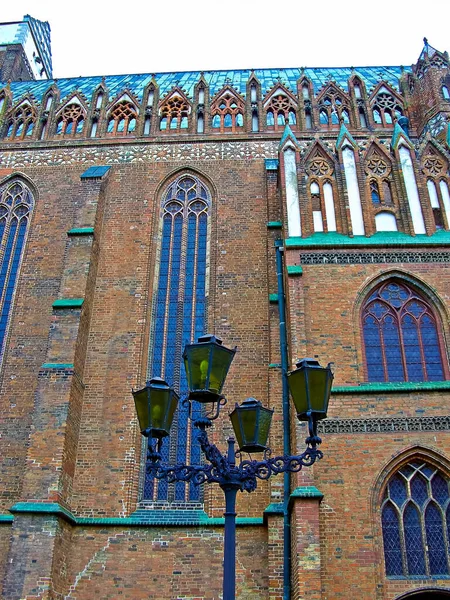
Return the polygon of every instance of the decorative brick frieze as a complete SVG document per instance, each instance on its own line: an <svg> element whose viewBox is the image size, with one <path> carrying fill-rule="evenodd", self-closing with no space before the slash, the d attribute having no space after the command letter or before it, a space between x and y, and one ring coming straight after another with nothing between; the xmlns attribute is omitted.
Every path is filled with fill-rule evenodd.
<svg viewBox="0 0 450 600"><path fill-rule="evenodd" d="M102 162L111 164L141 162L154 162L212 160L241 160L273 158L277 156L278 140L274 141L191 143L163 143L139 145L122 145L62 148L42 149L34 148L21 151L1 152L0 157L0 168L19 168L35 166L45 166L82 165Z"/></svg>
<svg viewBox="0 0 450 600"><path fill-rule="evenodd" d="M450 253L446 251L434 252L397 252L354 252L356 253L343 252L300 253L300 260L303 265L343 264L365 264L400 263L450 263Z"/></svg>
<svg viewBox="0 0 450 600"><path fill-rule="evenodd" d="M413 432L422 431L446 431L450 430L450 416L440 416L436 417L405 417L383 418L355 419L327 419L319 422L319 430L322 434L379 433Z"/></svg>

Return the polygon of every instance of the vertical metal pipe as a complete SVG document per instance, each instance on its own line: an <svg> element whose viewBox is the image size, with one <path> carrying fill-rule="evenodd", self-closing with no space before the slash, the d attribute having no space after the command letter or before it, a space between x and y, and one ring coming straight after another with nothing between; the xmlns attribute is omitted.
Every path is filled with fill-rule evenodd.
<svg viewBox="0 0 450 600"><path fill-rule="evenodd" d="M223 600L235 600L236 576L235 570L236 554L236 498L238 487L237 485L226 485L221 486L225 495L225 511L224 515L225 519L224 542L224 560L223 583Z"/></svg>
<svg viewBox="0 0 450 600"><path fill-rule="evenodd" d="M284 249L282 240L275 240L276 255L277 285L279 316L280 349L281 361L282 387L283 423L283 451L285 455L290 455L290 419L289 390L287 376L289 364L288 359L287 333L286 322L286 308L284 288L283 269L284 262L283 257ZM291 538L290 515L289 498L290 500L290 476L288 472L284 472L283 499L284 518L283 529L283 536L284 540L283 549L283 600L290 600L291 594Z"/></svg>

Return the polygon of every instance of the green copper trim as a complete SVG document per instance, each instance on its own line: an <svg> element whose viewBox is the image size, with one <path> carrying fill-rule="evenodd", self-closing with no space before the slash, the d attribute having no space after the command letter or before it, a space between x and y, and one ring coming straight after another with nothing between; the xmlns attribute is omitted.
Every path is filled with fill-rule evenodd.
<svg viewBox="0 0 450 600"><path fill-rule="evenodd" d="M283 503L272 503L268 505L264 511L264 515L272 515L276 514L279 515L283 515L284 513L284 508Z"/></svg>
<svg viewBox="0 0 450 600"><path fill-rule="evenodd" d="M336 149L340 149L346 138L354 149L357 147L357 144L344 124L342 122L336 143Z"/></svg>
<svg viewBox="0 0 450 600"><path fill-rule="evenodd" d="M45 369L64 370L71 369L75 368L73 363L45 363L41 365L41 369Z"/></svg>
<svg viewBox="0 0 450 600"><path fill-rule="evenodd" d="M363 247L367 248L379 246L391 247L446 246L450 245L450 231L440 230L430 236L423 234L413 236L400 232L379 232L370 237L358 236L351 237L341 234L333 232L327 233L316 233L306 238L297 237L293 237L286 239L285 244L287 248L338 247Z"/></svg>
<svg viewBox="0 0 450 600"><path fill-rule="evenodd" d="M3 523L12 523L14 520L14 515L0 514L0 524Z"/></svg>
<svg viewBox="0 0 450 600"><path fill-rule="evenodd" d="M73 525L98 526L154 526L224 526L225 518L210 518L202 511L192 511L192 519L186 519L186 511L169 510L165 511L140 511L135 516L120 518L113 518L76 517L57 503L20 502L12 506L9 511L15 514L35 514L50 515L63 518ZM264 524L263 518L236 517L236 526L260 526ZM14 516L9 518L13 520Z"/></svg>
<svg viewBox="0 0 450 600"><path fill-rule="evenodd" d="M271 222L267 222L267 228L270 229L277 229L282 228L282 222L280 221L269 221Z"/></svg>
<svg viewBox="0 0 450 600"><path fill-rule="evenodd" d="M34 502L20 502L15 504L9 509L11 513L16 514L48 514L65 518L67 520L73 524L75 523L75 518L71 512L61 506L57 503L48 503L44 502L40 503Z"/></svg>
<svg viewBox="0 0 450 600"><path fill-rule="evenodd" d="M279 160L277 159L265 159L264 162L266 171L277 171L279 166Z"/></svg>
<svg viewBox="0 0 450 600"><path fill-rule="evenodd" d="M269 302L272 303L278 303L278 294L274 293L275 294L269 294Z"/></svg>
<svg viewBox="0 0 450 600"><path fill-rule="evenodd" d="M293 276L298 276L302 275L303 271L303 270L302 266L296 265L292 266L287 266L287 271L288 275Z"/></svg>
<svg viewBox="0 0 450 600"><path fill-rule="evenodd" d="M271 363L267 366L270 368L280 368L282 367L281 363Z"/></svg>
<svg viewBox="0 0 450 600"><path fill-rule="evenodd" d="M84 228L74 228L70 229L67 233L68 236L80 236L93 235L94 231L94 227L86 227Z"/></svg>
<svg viewBox="0 0 450 600"><path fill-rule="evenodd" d="M332 394L352 394L375 393L403 393L421 391L441 391L450 389L450 381L440 381L438 382L399 382L391 383L387 382L373 383L365 383L354 386L333 386L332 390Z"/></svg>
<svg viewBox="0 0 450 600"><path fill-rule="evenodd" d="M290 499L297 498L316 498L321 499L325 496L314 486L302 486L296 488L290 495Z"/></svg>
<svg viewBox="0 0 450 600"><path fill-rule="evenodd" d="M410 149L414 148L406 133L400 125L396 121L394 128L393 134L391 140L391 148L396 149L398 145L401 138L403 137L404 141Z"/></svg>
<svg viewBox="0 0 450 600"><path fill-rule="evenodd" d="M299 144L297 139L293 132L292 131L289 125L286 123L283 135L280 141L279 147L280 151L284 145L287 141L289 139L295 146L295 147L299 148Z"/></svg>
<svg viewBox="0 0 450 600"><path fill-rule="evenodd" d="M74 308L81 308L82 304L83 304L84 300L83 298L66 298L64 299L57 299L57 300L53 302L52 307L55 308L59 309Z"/></svg>

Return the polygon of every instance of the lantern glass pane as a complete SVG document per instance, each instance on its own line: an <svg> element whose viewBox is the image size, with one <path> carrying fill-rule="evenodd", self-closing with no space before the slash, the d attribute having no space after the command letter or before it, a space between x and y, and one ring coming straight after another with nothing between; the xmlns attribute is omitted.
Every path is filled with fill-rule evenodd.
<svg viewBox="0 0 450 600"><path fill-rule="evenodd" d="M238 447L241 448L244 444L243 436L242 435L239 416L238 411L235 410L231 413L230 418L236 438L238 443Z"/></svg>
<svg viewBox="0 0 450 600"><path fill-rule="evenodd" d="M147 388L143 388L145 389L133 393L135 404L136 410L138 417L140 429L142 431L149 427L150 423L149 418L149 404L148 399Z"/></svg>
<svg viewBox="0 0 450 600"><path fill-rule="evenodd" d="M257 413L257 409L252 409L248 410L240 410L240 417L242 426L244 441L245 444L254 444L256 440L256 433Z"/></svg>
<svg viewBox="0 0 450 600"><path fill-rule="evenodd" d="M212 354L212 365L209 383L209 389L217 393L221 392L229 368L234 357L234 353L223 347L219 346L214 346Z"/></svg>
<svg viewBox="0 0 450 600"><path fill-rule="evenodd" d="M307 401L306 390L306 383L305 374L304 370L299 370L291 373L288 379L289 386L297 414L302 414L306 413L309 409Z"/></svg>
<svg viewBox="0 0 450 600"><path fill-rule="evenodd" d="M259 427L257 443L262 446L267 446L267 442L271 423L273 412L269 410L263 408L260 410L259 423Z"/></svg>
<svg viewBox="0 0 450 600"><path fill-rule="evenodd" d="M203 344L205 345L193 345L186 347L185 354L185 366L188 382L188 386L190 390L203 390L207 388L208 369L209 365L210 349L209 345Z"/></svg>
<svg viewBox="0 0 450 600"><path fill-rule="evenodd" d="M170 390L157 390L153 389L151 392L150 421L150 425L152 429L165 429L166 421L166 412L168 407L170 392Z"/></svg>
<svg viewBox="0 0 450 600"><path fill-rule="evenodd" d="M315 412L326 412L326 397L327 389L328 371L324 369L309 369L308 375L309 389L311 409Z"/></svg>

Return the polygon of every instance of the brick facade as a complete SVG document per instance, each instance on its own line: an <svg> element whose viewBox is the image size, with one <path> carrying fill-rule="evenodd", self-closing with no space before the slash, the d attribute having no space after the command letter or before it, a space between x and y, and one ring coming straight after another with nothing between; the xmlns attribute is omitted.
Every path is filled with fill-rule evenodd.
<svg viewBox="0 0 450 600"><path fill-rule="evenodd" d="M0 193L16 181L31 191L34 201L7 328L1 367L0 419L0 584L4 599L89 599L218 600L221 596L224 497L218 486L206 487L199 502L168 502L144 498L143 450L130 389L144 383L150 367L162 239L161 210L169 184L182 175L197 177L211 195L207 256L207 330L239 349L226 382L227 405L211 436L223 451L231 429L227 416L235 402L253 396L275 410L270 440L274 455L283 453L282 387L280 374L279 311L274 242L284 240L283 272L290 367L298 357L318 356L321 363L334 362L335 379L328 417L321 425L324 460L290 478L291 599L334 600L352 595L367 600L395 600L419 590L450 592L447 576L386 576L381 513L387 481L407 462L424 461L450 479L448 324L450 213L445 194L449 184L450 139L447 123L439 124L450 112L440 88L449 76L448 56L426 46L413 70L385 68L385 77L371 69L339 70L327 77L313 70L280 73L281 82L273 81L265 71L240 73L238 80L222 81L213 73L184 75L190 80L166 88L161 76L135 76L118 88L114 78L86 78L74 92L74 81L27 83L28 93L19 81L0 87ZM429 381L369 381L361 313L364 303L379 284L390 281L401 281L426 299L436 317L443 376ZM255 493L238 495L237 562L237 597L242 600L286 600L283 579L284 567L283 476L260 483ZM137 114L135 127L128 122L128 132L109 131L112 109L124 102ZM392 123L379 125L374 111L381 102L379 94L390 94L404 114L392 115ZM233 125L214 127L214 115L222 110L220 96L236 97ZM66 103L83 107L83 124L57 132ZM189 112L186 127L180 115L175 126L160 129L177 96ZM291 451L303 451L306 428L291 418ZM302 235L289 236L292 194L296 194ZM340 94L339 117L323 124L326 99ZM364 235L358 235L353 202L359 197ZM266 117L285 101L287 107L282 123ZM397 231L383 229L379 216L393 215ZM32 123L28 134L19 127L25 105ZM401 147L408 149L412 165L408 180ZM354 186L344 150L354 152ZM287 151L294 151L296 176L289 171ZM424 233L416 234L417 210L423 215ZM110 167L97 176L85 175L92 166ZM433 206L429 181L434 182L439 207ZM418 204L412 203L413 175ZM377 181L379 200L370 184ZM335 228L330 210L331 193Z"/></svg>

